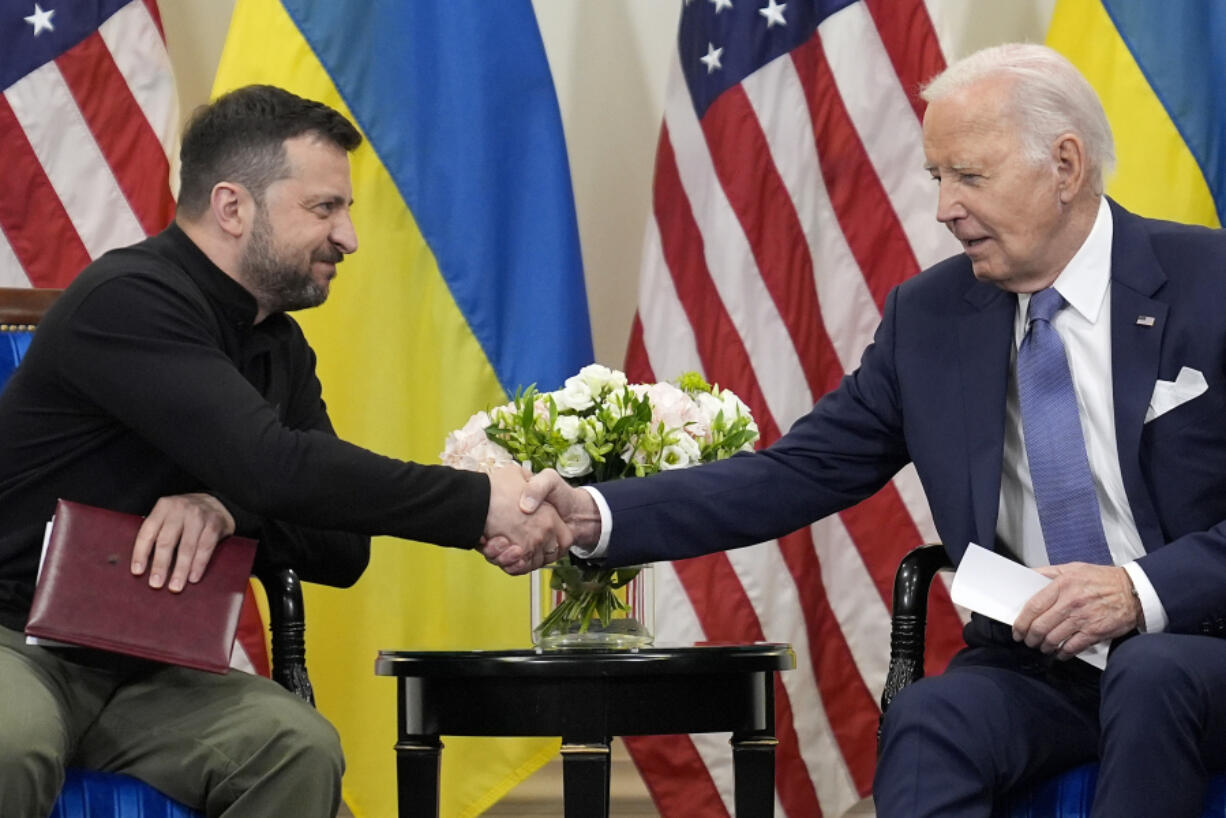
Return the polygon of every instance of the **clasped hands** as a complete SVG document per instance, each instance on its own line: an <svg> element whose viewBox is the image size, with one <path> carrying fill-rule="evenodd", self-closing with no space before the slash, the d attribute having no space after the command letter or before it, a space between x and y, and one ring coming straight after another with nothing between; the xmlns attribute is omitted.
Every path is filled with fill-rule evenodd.
<svg viewBox="0 0 1226 818"><path fill-rule="evenodd" d="M595 544L600 535L600 517L594 500L587 492L570 486L553 469L547 469L529 479L521 469L508 466L492 470L490 476L491 496L481 551L486 560L512 575L524 574L557 560L574 545L585 547Z"/></svg>

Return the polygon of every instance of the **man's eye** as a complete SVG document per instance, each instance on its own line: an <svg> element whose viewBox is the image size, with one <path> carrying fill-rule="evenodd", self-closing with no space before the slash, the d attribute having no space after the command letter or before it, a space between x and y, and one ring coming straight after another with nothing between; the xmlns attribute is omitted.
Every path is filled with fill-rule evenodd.
<svg viewBox="0 0 1226 818"><path fill-rule="evenodd" d="M960 181L970 184L976 183L983 177L979 174L975 173L960 173L959 176Z"/></svg>

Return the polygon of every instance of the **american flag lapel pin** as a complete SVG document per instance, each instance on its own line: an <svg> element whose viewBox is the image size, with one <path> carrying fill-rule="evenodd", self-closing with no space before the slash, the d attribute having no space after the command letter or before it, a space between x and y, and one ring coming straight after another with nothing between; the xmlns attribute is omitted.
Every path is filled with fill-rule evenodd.
<svg viewBox="0 0 1226 818"><path fill-rule="evenodd" d="M1155 324L1155 317L1147 315L1139 315L1136 320L1136 324L1145 327L1153 327Z"/></svg>

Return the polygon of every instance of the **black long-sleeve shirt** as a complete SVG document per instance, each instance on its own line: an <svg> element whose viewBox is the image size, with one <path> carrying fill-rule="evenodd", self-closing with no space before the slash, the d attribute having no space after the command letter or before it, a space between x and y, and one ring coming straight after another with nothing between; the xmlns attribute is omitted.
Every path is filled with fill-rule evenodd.
<svg viewBox="0 0 1226 818"><path fill-rule="evenodd" d="M474 547L482 532L490 493L486 476L390 459L337 439L331 428L315 372L315 357L295 320L277 313L254 325L257 303L245 289L219 269L174 225L138 245L106 254L83 271L43 319L25 358L0 396L0 624L20 631L29 612L44 526L59 498L145 515L162 496L205 490L220 498L235 517L238 532L261 539L256 566L291 565L307 580L345 586L359 577L369 557L369 534L385 534L457 547Z"/></svg>

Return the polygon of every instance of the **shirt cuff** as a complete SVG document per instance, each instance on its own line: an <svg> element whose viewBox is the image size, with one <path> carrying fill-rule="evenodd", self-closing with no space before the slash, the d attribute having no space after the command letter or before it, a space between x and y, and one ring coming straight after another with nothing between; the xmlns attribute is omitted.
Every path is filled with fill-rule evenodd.
<svg viewBox="0 0 1226 818"><path fill-rule="evenodd" d="M1144 620L1140 625L1139 630L1144 633L1158 633L1164 631L1168 624L1169 619L1156 591L1144 571L1136 561L1124 564L1123 568L1127 571L1141 604Z"/></svg>
<svg viewBox="0 0 1226 818"><path fill-rule="evenodd" d="M587 549L576 546L572 546L570 550L574 555L584 559L601 559L606 552L611 535L612 523L611 511L606 500L600 492L591 486L581 486L580 488L591 495L598 509L600 517L600 536L595 545Z"/></svg>

